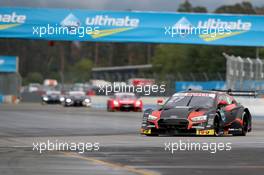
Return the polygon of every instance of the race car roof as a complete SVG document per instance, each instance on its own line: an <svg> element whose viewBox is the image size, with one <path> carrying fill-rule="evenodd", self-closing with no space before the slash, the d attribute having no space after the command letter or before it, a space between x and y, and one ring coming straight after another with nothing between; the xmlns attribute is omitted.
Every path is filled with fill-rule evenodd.
<svg viewBox="0 0 264 175"><path fill-rule="evenodd" d="M195 90L191 90L189 91L185 91L179 92L174 94L173 96L193 96L204 97L208 97L215 98L218 93L219 95L219 92L211 91L205 91L197 90L193 91Z"/></svg>
<svg viewBox="0 0 264 175"><path fill-rule="evenodd" d="M121 96L126 95L131 96L135 96L135 94L133 93L119 92L120 93L115 93L116 96Z"/></svg>
<svg viewBox="0 0 264 175"><path fill-rule="evenodd" d="M70 91L69 90L68 95L73 96L84 96L85 94L85 92L81 91Z"/></svg>

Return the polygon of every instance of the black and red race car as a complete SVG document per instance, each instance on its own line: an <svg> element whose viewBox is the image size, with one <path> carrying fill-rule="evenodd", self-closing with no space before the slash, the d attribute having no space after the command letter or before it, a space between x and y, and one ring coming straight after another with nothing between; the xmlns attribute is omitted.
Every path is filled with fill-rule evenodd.
<svg viewBox="0 0 264 175"><path fill-rule="evenodd" d="M108 98L107 105L107 110L110 111L136 111L141 112L143 108L143 105L142 100L138 99L137 96L133 93L115 93L109 100Z"/></svg>
<svg viewBox="0 0 264 175"><path fill-rule="evenodd" d="M197 135L210 135L221 136L227 134L239 135L244 136L252 130L252 117L249 109L237 102L233 97L234 95L241 96L255 96L256 92L244 91L213 91L196 91L190 90L188 91L176 93L171 97L157 110L148 109L144 112L141 130L141 134L149 136L156 136L161 134L178 135L192 134Z"/></svg>

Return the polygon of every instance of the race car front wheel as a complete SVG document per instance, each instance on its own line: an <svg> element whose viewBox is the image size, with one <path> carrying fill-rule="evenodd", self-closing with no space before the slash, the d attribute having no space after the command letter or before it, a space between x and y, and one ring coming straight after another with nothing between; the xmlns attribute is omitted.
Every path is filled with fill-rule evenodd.
<svg viewBox="0 0 264 175"><path fill-rule="evenodd" d="M114 112L114 108L113 110L108 104L107 107L107 111L110 112Z"/></svg>
<svg viewBox="0 0 264 175"><path fill-rule="evenodd" d="M218 136L223 136L224 134L224 133L223 123L219 115L217 114L214 120L214 126L215 134L213 135Z"/></svg>
<svg viewBox="0 0 264 175"><path fill-rule="evenodd" d="M241 135L244 136L246 136L248 129L248 122L249 124L247 115L244 111L243 118L243 123Z"/></svg>

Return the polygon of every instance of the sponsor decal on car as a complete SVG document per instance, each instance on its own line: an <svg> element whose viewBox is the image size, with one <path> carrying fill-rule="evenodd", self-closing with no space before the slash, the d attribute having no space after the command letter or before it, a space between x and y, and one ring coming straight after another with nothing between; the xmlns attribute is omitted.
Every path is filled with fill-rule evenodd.
<svg viewBox="0 0 264 175"><path fill-rule="evenodd" d="M146 129L148 130L143 130L143 134L151 134L151 129Z"/></svg>
<svg viewBox="0 0 264 175"><path fill-rule="evenodd" d="M216 132L212 129L208 130L198 130L196 131L196 135L214 135L215 133Z"/></svg>
<svg viewBox="0 0 264 175"><path fill-rule="evenodd" d="M179 96L179 97L192 96L204 97L208 97L215 98L216 95L212 93L176 93L172 96L176 97Z"/></svg>

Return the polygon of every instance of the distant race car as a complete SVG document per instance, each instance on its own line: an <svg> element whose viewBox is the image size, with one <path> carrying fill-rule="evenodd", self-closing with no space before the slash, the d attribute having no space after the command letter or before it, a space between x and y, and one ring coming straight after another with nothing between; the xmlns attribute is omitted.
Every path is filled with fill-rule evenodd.
<svg viewBox="0 0 264 175"><path fill-rule="evenodd" d="M70 91L64 96L63 103L62 103L65 107L70 106L81 106L90 107L92 103L91 102L91 98L84 93L86 92L80 91Z"/></svg>
<svg viewBox="0 0 264 175"><path fill-rule="evenodd" d="M48 90L50 91L46 91L46 92L43 96L42 94L41 101L42 99L42 104L60 104L61 102L61 93L60 91L52 90Z"/></svg>
<svg viewBox="0 0 264 175"><path fill-rule="evenodd" d="M241 96L256 96L255 92L229 91L191 91L176 93L166 101L166 103L156 110L149 109L144 112L141 130L141 134L149 136L156 136L162 134L175 135L179 134L182 135L186 134L203 135L208 135L221 136L226 134L230 134L244 136L252 130L252 117L249 109L237 102L233 97L234 95Z"/></svg>
<svg viewBox="0 0 264 175"><path fill-rule="evenodd" d="M142 100L138 99L134 93L115 93L107 102L107 110L110 111L137 111L141 112L143 108L143 105Z"/></svg>

